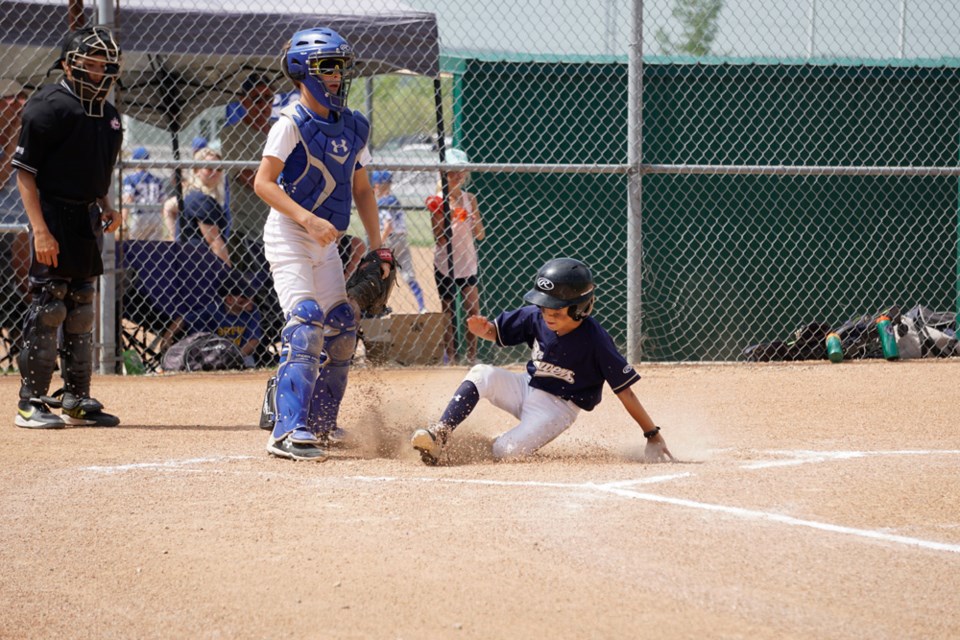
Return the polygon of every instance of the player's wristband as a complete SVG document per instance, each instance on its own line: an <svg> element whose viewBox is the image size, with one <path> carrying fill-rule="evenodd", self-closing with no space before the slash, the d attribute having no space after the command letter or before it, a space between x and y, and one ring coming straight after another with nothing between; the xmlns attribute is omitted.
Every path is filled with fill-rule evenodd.
<svg viewBox="0 0 960 640"><path fill-rule="evenodd" d="M648 439L652 438L657 435L660 431L660 427L656 426L652 430L643 432L644 438Z"/></svg>

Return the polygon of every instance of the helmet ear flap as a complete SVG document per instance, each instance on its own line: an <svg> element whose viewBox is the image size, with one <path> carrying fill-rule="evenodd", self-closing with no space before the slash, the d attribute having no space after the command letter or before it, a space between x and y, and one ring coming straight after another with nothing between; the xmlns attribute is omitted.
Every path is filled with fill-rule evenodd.
<svg viewBox="0 0 960 640"><path fill-rule="evenodd" d="M589 316L593 309L595 298L596 297L592 296L589 299L578 304L572 305L567 308L568 314L574 321L580 321Z"/></svg>
<svg viewBox="0 0 960 640"><path fill-rule="evenodd" d="M306 76L306 70L303 64L298 60L291 60L286 50L281 55L281 68L284 75L294 82L301 82Z"/></svg>

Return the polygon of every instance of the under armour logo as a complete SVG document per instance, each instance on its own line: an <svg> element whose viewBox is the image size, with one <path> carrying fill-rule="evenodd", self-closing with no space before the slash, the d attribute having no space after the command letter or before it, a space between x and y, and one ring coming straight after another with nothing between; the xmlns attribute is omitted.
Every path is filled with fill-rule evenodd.
<svg viewBox="0 0 960 640"><path fill-rule="evenodd" d="M346 153L349 148L347 141L344 139L337 141L331 141L331 145L333 152L338 153Z"/></svg>

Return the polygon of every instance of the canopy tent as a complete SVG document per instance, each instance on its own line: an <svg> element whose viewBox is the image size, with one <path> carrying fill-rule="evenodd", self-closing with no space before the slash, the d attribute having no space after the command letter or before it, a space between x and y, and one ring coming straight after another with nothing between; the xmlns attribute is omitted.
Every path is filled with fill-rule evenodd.
<svg viewBox="0 0 960 640"><path fill-rule="evenodd" d="M326 25L342 34L356 49L361 76L400 70L435 77L439 71L439 39L435 14L417 11L396 0L360 0L351 3L329 0L274 0L267 11L252 12L242 2L235 0L199 3L194 0L119 0L114 26L124 55L118 102L122 112L175 133L206 108L235 101L245 78L254 70L274 78L279 78L279 51L284 42L298 29ZM59 54L59 41L67 29L67 0L0 0L1 79L12 79L31 89L44 83L47 70ZM85 9L87 25L98 23L91 8Z"/></svg>

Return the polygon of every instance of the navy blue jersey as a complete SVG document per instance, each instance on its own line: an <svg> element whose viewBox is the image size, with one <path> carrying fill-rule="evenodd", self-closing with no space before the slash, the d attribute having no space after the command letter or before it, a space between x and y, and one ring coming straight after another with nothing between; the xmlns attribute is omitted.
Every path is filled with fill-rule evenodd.
<svg viewBox="0 0 960 640"><path fill-rule="evenodd" d="M251 339L261 340L263 336L261 317L260 312L256 309L249 312L245 311L235 315L227 312L221 303L188 313L184 318L186 335L201 332L209 332L232 341L237 347L242 347Z"/></svg>
<svg viewBox="0 0 960 640"><path fill-rule="evenodd" d="M590 411L600 402L604 380L608 382L615 393L622 391L641 378L618 351L606 330L592 317L586 317L579 327L564 336L559 336L547 327L537 306L526 306L519 309L501 313L494 322L497 330L497 343L503 347L525 343L532 348L532 358L527 364L527 370L531 377L530 386L571 401L584 410Z"/></svg>

